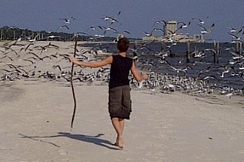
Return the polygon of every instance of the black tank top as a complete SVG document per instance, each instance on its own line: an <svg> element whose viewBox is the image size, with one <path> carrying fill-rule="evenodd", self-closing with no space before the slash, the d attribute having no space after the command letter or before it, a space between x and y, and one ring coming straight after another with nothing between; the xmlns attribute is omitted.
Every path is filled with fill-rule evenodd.
<svg viewBox="0 0 244 162"><path fill-rule="evenodd" d="M131 58L125 57L118 55L113 55L113 60L111 65L110 74L110 78L109 87L110 89L118 86L129 85L129 80L128 78L129 72L132 66L132 62L133 60Z"/></svg>

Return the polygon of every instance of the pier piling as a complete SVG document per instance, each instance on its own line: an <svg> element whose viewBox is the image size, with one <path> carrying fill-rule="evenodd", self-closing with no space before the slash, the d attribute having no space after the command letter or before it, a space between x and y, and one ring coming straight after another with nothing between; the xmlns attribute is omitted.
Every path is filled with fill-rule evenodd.
<svg viewBox="0 0 244 162"><path fill-rule="evenodd" d="M214 52L215 50L214 54L214 58L213 56L214 61L212 62L217 63L219 63L220 47L220 46L219 42L214 41Z"/></svg>
<svg viewBox="0 0 244 162"><path fill-rule="evenodd" d="M188 40L187 44L187 48L186 59L186 63L190 63L190 52L191 54L190 47L190 42Z"/></svg>
<svg viewBox="0 0 244 162"><path fill-rule="evenodd" d="M239 54L242 55L242 42L240 40L239 45Z"/></svg>
<svg viewBox="0 0 244 162"><path fill-rule="evenodd" d="M236 53L240 55L242 54L242 42L241 41L237 41L236 44Z"/></svg>
<svg viewBox="0 0 244 162"><path fill-rule="evenodd" d="M216 57L217 62L215 63L219 63L219 59L220 51L220 43L218 41L217 45L216 54L217 59Z"/></svg>
<svg viewBox="0 0 244 162"><path fill-rule="evenodd" d="M3 29L1 29L1 38L0 38L2 42L3 38Z"/></svg>
<svg viewBox="0 0 244 162"><path fill-rule="evenodd" d="M161 47L161 51L165 51L166 47L166 44L163 40Z"/></svg>

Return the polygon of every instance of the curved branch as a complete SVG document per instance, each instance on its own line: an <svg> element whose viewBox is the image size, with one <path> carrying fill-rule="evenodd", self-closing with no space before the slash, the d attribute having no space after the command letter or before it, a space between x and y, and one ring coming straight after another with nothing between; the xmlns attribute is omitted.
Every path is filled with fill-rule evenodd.
<svg viewBox="0 0 244 162"><path fill-rule="evenodd" d="M71 78L70 79L72 91L74 103L74 107L73 112L71 123L71 128L73 128L73 124L75 116L76 108L77 103L76 105L76 99L75 94L73 82L73 75L74 67L74 63L72 63L71 72ZM74 58L76 56L77 46L77 37L79 36L75 35L74 38L75 42L74 51Z"/></svg>

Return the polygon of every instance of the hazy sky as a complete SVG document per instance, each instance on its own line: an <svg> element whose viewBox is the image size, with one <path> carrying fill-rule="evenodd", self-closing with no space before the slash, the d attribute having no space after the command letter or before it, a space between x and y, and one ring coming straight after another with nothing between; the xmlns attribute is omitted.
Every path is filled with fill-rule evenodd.
<svg viewBox="0 0 244 162"><path fill-rule="evenodd" d="M69 33L82 31L91 34L101 34L102 32L98 30L94 31L89 30L90 27L99 25L104 26L109 26L109 23L101 19L104 16L111 16L115 17L120 10L121 14L117 18L121 24L113 24L112 27L120 31L126 30L131 32L130 37L140 37L144 36L144 32L150 32L155 27L162 27L160 26L153 26L154 22L160 20L174 20L186 22L192 21L192 18L199 18L205 21L205 27L208 28L213 23L215 23L215 27L211 34L206 35L206 39L211 39L219 41L231 41L231 36L227 34L228 27L241 28L244 24L244 0L0 0L0 27L7 25L8 26L15 26L21 28L27 28L32 30L61 31L69 32ZM200 33L200 29L196 20L191 23L190 28L180 31L183 33L198 34ZM58 28L66 23L60 19L74 17L76 20L68 24L70 31Z"/></svg>

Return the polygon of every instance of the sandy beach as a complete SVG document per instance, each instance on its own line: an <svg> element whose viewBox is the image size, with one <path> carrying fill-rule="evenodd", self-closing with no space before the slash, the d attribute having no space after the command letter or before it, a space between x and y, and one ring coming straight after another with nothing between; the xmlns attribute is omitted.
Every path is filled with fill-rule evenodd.
<svg viewBox="0 0 244 162"><path fill-rule="evenodd" d="M125 148L121 150L114 146L116 136L109 117L107 105L108 101L108 87L101 77L99 81L89 82L83 82L75 81L75 90L77 101L77 110L73 130L69 129L73 110L73 101L70 84L64 77L59 77L52 79L45 77L44 72L52 70L57 76L65 76L57 68L53 69L53 65L60 65L66 72L70 71L70 64L67 60L58 58L46 59L37 61L33 64L22 60L28 58L27 50L20 51L21 47L12 47L18 51L19 57L13 51L7 55L14 60L6 58L0 60L0 69L11 69L5 63L24 66L29 75L34 67L36 73L32 77L14 76L21 78L10 81L8 78L0 83L0 162L94 162L98 161L105 162L113 161L118 162L201 162L242 162L244 158L244 96L234 96L230 97L212 94L192 95L176 92L166 94L158 92L153 93L148 89L132 88L132 109L131 120L126 121L124 137L125 141ZM58 50L59 54L67 54L72 55L73 49L73 42L51 42L59 46ZM42 57L57 53L57 48L51 47L42 53L36 48L32 47L31 52L39 53ZM82 69L83 74L92 73L95 69ZM40 42L34 45L48 45L49 42ZM1 70L0 74L3 76L8 72ZM75 66L76 72L80 72L81 68Z"/></svg>

